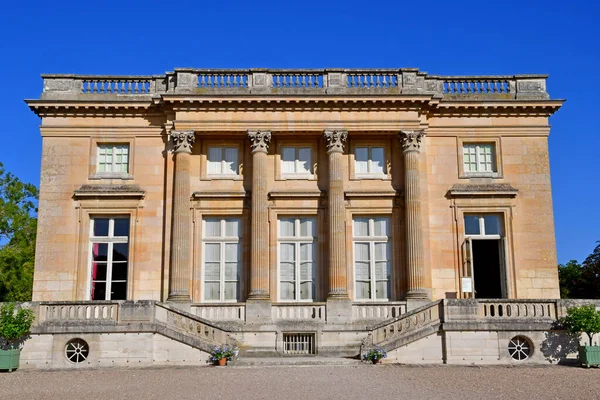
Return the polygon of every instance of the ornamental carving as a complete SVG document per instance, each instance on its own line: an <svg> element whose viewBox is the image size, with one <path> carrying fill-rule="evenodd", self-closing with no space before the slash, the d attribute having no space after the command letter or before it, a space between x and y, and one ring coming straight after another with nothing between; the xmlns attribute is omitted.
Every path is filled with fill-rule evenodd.
<svg viewBox="0 0 600 400"><path fill-rule="evenodd" d="M418 152L420 151L421 141L424 135L425 135L424 131L420 130L409 130L405 131L400 131L400 139L404 152L409 152L413 151Z"/></svg>
<svg viewBox="0 0 600 400"><path fill-rule="evenodd" d="M346 141L347 137L347 131L325 131L324 134L326 140L326 144L328 153L333 152L344 152L344 145Z"/></svg>
<svg viewBox="0 0 600 400"><path fill-rule="evenodd" d="M170 132L170 136L173 143L173 151L176 153L182 153L180 152L191 153L192 151L192 147L195 142L195 136L194 131L177 131L173 130Z"/></svg>
<svg viewBox="0 0 600 400"><path fill-rule="evenodd" d="M270 143L271 139L271 131L249 131L248 134L251 144L251 149L252 153L257 152L261 152L268 153L268 147Z"/></svg>

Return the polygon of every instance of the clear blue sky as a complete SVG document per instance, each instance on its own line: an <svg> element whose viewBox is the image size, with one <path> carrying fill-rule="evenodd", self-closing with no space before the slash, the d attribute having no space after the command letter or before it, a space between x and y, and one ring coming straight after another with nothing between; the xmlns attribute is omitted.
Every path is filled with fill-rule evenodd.
<svg viewBox="0 0 600 400"><path fill-rule="evenodd" d="M0 114L5 141L0 150L0 159L7 169L26 181L38 184L41 153L38 117L28 110L22 99L39 97L42 89L41 73L114 74L159 74L177 67L220 68L278 67L282 68L363 67L416 67L433 74L496 74L549 73L548 90L553 98L567 99L567 104L551 119L550 154L559 263L574 259L581 261L592 251L600 237L599 177L600 115L600 7L595 1L400 1L364 2L350 1L172 1L59 1L4 1L0 7L0 65L1 79Z"/></svg>

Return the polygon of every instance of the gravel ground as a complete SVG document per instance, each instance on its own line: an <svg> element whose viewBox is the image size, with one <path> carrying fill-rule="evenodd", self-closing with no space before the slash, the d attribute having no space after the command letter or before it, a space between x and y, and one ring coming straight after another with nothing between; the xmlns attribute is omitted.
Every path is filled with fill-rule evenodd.
<svg viewBox="0 0 600 400"><path fill-rule="evenodd" d="M208 367L82 370L76 371L20 371L0 374L0 398L13 400L26 399L83 399L87 400L140 399L278 399L394 399L459 399L464 400L523 399L529 400L576 399L600 399L600 368L587 369L571 367L488 367L369 365L355 366L253 367Z"/></svg>

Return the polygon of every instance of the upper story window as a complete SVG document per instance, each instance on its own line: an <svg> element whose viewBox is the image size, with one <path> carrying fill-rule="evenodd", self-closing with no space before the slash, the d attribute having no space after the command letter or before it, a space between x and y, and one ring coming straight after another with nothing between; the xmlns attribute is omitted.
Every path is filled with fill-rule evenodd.
<svg viewBox="0 0 600 400"><path fill-rule="evenodd" d="M129 144L98 144L97 173L100 174L129 174Z"/></svg>
<svg viewBox="0 0 600 400"><path fill-rule="evenodd" d="M298 175L309 176L313 174L312 165L312 151L311 147L289 147L281 147L281 175Z"/></svg>
<svg viewBox="0 0 600 400"><path fill-rule="evenodd" d="M464 174L482 173L497 173L496 157L495 153L496 151L494 143L463 143L463 158Z"/></svg>
<svg viewBox="0 0 600 400"><path fill-rule="evenodd" d="M386 175L385 166L385 154L384 147L373 147L356 147L354 156L355 158L355 175Z"/></svg>
<svg viewBox="0 0 600 400"><path fill-rule="evenodd" d="M91 260L91 281L90 296L91 300L126 300L127 294L130 221L129 217L100 217L91 219L90 230Z"/></svg>
<svg viewBox="0 0 600 400"><path fill-rule="evenodd" d="M231 176L239 174L238 149L237 147L208 146L207 154L207 175L226 175Z"/></svg>

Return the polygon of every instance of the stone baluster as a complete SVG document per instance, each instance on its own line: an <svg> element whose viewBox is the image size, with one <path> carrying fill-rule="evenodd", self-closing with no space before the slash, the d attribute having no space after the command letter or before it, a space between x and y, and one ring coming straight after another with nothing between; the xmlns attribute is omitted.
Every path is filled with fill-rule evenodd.
<svg viewBox="0 0 600 400"><path fill-rule="evenodd" d="M329 224L329 289L328 298L333 298L348 299L347 282L347 273L345 240L345 215L344 192L344 170L342 162L344 147L347 137L347 132L343 131L327 131L324 133L329 157L329 177L328 200Z"/></svg>
<svg viewBox="0 0 600 400"><path fill-rule="evenodd" d="M190 241L192 225L190 202L190 162L192 147L195 141L195 135L193 131L171 131L170 136L173 143L174 163L173 211L172 222L171 247L171 261L169 279L169 292L168 301L183 303L191 302L190 291L191 274L190 253L191 245Z"/></svg>
<svg viewBox="0 0 600 400"><path fill-rule="evenodd" d="M421 141L424 135L424 131L401 131L400 138L403 149L405 169L405 191L406 225L407 229L406 236L407 270L408 268L408 290L406 295L406 299L424 300L428 299L429 295L425 287L425 274L421 206L419 160Z"/></svg>
<svg viewBox="0 0 600 400"><path fill-rule="evenodd" d="M247 133L251 143L252 159L253 164L252 172L251 225L251 253L250 272L251 278L249 299L256 300L269 300L270 296L269 291L269 238L268 215L267 168L267 156L268 148L271 138L271 133L268 131L252 131Z"/></svg>

